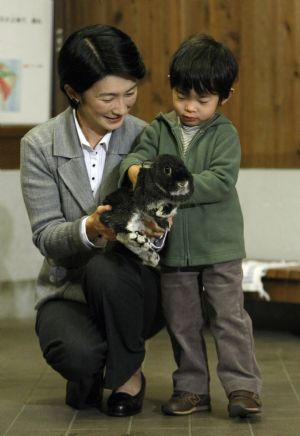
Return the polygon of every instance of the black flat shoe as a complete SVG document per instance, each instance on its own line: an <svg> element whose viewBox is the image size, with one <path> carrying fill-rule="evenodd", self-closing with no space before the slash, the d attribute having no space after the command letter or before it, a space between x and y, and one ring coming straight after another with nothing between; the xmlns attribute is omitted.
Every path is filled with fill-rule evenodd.
<svg viewBox="0 0 300 436"><path fill-rule="evenodd" d="M72 407L72 408L80 410L95 407L99 409L101 408L102 399L103 393L103 387L102 374L82 380L79 382L67 381L66 392L66 404Z"/></svg>
<svg viewBox="0 0 300 436"><path fill-rule="evenodd" d="M113 392L108 399L107 404L107 414L111 416L121 417L125 417L134 415L140 413L142 409L145 392L146 382L144 375L141 372L141 379L142 385L140 391L134 396L121 392Z"/></svg>

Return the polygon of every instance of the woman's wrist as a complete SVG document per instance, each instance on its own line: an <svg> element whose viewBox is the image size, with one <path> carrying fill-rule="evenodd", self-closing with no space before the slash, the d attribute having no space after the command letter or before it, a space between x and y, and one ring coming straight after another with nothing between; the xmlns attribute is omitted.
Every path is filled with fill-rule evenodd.
<svg viewBox="0 0 300 436"><path fill-rule="evenodd" d="M95 240L96 238L100 236L98 231L99 230L95 229L94 223L94 219L93 216L88 216L85 223L86 227L86 232L87 238L91 241Z"/></svg>

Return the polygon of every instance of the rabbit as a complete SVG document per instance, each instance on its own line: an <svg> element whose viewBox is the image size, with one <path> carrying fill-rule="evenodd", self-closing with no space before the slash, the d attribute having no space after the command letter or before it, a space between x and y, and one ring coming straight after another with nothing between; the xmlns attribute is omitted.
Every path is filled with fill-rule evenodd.
<svg viewBox="0 0 300 436"><path fill-rule="evenodd" d="M178 206L190 198L194 190L193 177L184 164L176 155L163 154L158 156L154 161L145 161L142 165L137 178L137 182L134 188L124 186L111 193L104 199L103 204L112 206L112 210L104 213L100 216L101 222L113 230L116 234L116 239L141 258L144 264L154 267L158 265L160 258L153 240L148 237L145 233L144 219L155 221L160 227L168 231L170 226L168 218L175 216Z"/></svg>

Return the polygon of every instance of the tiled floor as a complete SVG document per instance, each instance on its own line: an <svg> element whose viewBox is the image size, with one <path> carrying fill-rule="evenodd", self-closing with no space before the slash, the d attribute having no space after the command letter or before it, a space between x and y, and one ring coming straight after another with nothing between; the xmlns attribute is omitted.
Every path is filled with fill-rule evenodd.
<svg viewBox="0 0 300 436"><path fill-rule="evenodd" d="M171 380L170 376L173 366L173 362L168 339L166 332L162 332L148 343L148 350L144 370L147 380L147 389L143 413L133 418L111 418L95 410L76 412L64 404L65 381L45 364L39 350L33 327L33 321L7 320L0 320L0 434L12 436L73 436L77 435L96 436L272 436L300 436L300 337L287 333L257 332L255 336L257 355L262 371L264 380L263 402L264 406L262 415L247 420L229 419L226 411L227 401L215 373L216 356L212 338L207 334L208 348L212 380L212 412L200 413L185 417L167 417L160 414L160 405L171 393Z"/></svg>

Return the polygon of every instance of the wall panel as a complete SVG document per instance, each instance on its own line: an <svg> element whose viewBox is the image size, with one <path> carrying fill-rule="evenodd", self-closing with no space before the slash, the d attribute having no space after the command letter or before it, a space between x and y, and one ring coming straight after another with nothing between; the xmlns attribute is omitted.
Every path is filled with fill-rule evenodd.
<svg viewBox="0 0 300 436"><path fill-rule="evenodd" d="M227 44L237 56L240 66L239 79L235 86L235 93L223 110L239 130L243 151L242 166L247 167L284 168L300 168L300 131L298 98L300 97L300 0L55 0L56 10L56 26L64 37L74 30L85 25L101 22L114 25L129 33L142 52L148 69L147 77L140 86L139 97L134 113L149 122L160 111L167 111L171 106L171 102L167 76L170 57L182 39L196 32L206 32ZM65 100L59 93L57 83L54 104L55 114L65 106Z"/></svg>

